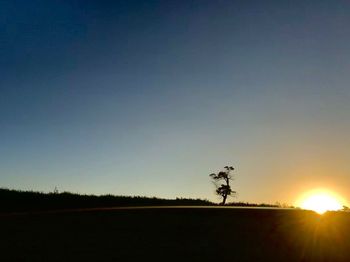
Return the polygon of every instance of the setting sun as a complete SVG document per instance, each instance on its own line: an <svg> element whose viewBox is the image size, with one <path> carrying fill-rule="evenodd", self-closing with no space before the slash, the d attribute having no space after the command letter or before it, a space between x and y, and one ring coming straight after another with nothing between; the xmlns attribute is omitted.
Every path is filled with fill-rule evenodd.
<svg viewBox="0 0 350 262"><path fill-rule="evenodd" d="M344 202L341 198L332 193L322 190L316 190L318 191L313 191L308 193L303 197L299 201L299 206L304 209L311 210L312 210L320 214L322 214L326 212L327 211L334 211L342 209Z"/></svg>

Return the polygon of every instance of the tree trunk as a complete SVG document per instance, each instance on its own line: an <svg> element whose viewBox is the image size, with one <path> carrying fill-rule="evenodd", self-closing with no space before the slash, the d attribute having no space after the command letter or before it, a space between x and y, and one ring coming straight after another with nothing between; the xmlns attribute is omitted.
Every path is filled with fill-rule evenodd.
<svg viewBox="0 0 350 262"><path fill-rule="evenodd" d="M226 193L223 197L223 200L222 205L225 205L226 200L227 196L227 195Z"/></svg>

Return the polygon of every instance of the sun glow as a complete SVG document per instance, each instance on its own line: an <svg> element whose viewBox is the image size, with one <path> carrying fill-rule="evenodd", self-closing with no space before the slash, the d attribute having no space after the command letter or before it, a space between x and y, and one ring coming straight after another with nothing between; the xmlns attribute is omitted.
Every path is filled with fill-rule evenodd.
<svg viewBox="0 0 350 262"><path fill-rule="evenodd" d="M326 212L327 211L332 211L341 210L345 204L343 200L339 197L334 194L324 190L316 190L311 192L310 192L305 195L299 200L299 204L298 205L303 209L312 210L320 214L322 214Z"/></svg>

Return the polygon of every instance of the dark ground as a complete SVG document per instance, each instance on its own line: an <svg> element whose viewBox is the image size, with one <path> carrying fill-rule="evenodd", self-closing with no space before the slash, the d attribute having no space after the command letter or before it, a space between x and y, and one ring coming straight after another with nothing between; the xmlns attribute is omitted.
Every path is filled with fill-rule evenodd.
<svg viewBox="0 0 350 262"><path fill-rule="evenodd" d="M220 208L167 208L104 210L14 215L0 215L1 234L0 241L0 261L154 261L158 260L169 261L331 261L350 261L350 213L334 212L320 216L310 211L288 210L240 209Z"/></svg>

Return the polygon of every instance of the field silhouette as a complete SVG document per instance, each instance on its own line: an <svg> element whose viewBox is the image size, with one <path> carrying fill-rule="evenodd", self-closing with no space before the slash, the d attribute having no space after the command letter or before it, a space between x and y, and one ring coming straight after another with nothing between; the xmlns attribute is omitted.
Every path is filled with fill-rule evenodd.
<svg viewBox="0 0 350 262"><path fill-rule="evenodd" d="M350 261L350 215L346 212L329 212L321 216L311 211L297 210L217 207L165 207L163 208L152 208L82 211L72 211L53 213L2 214L0 218L2 233L0 243L2 248L1 261L152 261L158 260L169 261L306 261Z"/></svg>

